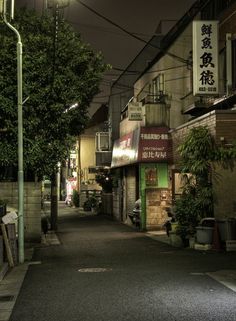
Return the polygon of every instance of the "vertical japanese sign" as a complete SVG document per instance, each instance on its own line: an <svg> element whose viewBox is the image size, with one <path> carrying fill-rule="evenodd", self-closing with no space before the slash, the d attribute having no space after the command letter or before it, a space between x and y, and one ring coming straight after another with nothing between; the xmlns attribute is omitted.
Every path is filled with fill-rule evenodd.
<svg viewBox="0 0 236 321"><path fill-rule="evenodd" d="M194 21L193 24L193 95L214 95L218 94L218 21Z"/></svg>

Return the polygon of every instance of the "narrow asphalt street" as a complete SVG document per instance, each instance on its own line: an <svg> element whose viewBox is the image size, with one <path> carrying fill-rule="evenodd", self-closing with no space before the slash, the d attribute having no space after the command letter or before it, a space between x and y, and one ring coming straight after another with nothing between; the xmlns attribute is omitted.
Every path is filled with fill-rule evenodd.
<svg viewBox="0 0 236 321"><path fill-rule="evenodd" d="M29 267L12 313L10 321L152 321L211 321L236 321L236 292L213 279L207 273L223 270L236 270L236 252L227 253L207 252L175 248L149 237L145 234L135 231L131 228L99 215L81 215L77 210L60 205L59 226L57 235L60 241L60 245L42 245L35 250L32 263Z"/></svg>

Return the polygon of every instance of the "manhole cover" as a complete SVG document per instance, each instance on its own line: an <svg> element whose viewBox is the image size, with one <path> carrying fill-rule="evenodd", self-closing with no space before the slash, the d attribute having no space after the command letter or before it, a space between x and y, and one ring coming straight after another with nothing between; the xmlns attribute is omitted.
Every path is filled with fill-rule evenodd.
<svg viewBox="0 0 236 321"><path fill-rule="evenodd" d="M85 273L92 273L107 272L113 270L109 268L81 268L83 269L79 269L78 272Z"/></svg>
<svg viewBox="0 0 236 321"><path fill-rule="evenodd" d="M14 296L10 295L1 296L0 294L0 302L4 302L13 301L14 300Z"/></svg>

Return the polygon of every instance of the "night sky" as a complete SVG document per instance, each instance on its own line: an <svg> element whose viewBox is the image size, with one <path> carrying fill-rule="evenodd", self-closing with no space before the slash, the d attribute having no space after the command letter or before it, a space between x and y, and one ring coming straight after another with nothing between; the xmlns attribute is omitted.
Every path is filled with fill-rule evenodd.
<svg viewBox="0 0 236 321"><path fill-rule="evenodd" d="M127 0L82 0L84 3L97 12L128 31L147 41L154 35L161 21L162 21L162 32L165 33L192 5L196 1L192 0ZM78 30L85 42L90 44L95 51L100 51L104 54L105 61L116 68L125 69L138 53L143 48L145 44L135 39L89 10L76 0L70 0L70 4L64 11L64 18L68 21ZM98 95L104 98L95 98L96 102L107 102L109 98L103 97L109 94L109 82L117 78L119 72L115 71L110 71L104 77L105 81L100 88L103 92ZM15 0L17 5L26 5L39 11L43 10L45 0ZM91 108L91 114L99 106L97 103ZM57 0L61 2L66 0ZM54 0L46 0L49 2Z"/></svg>

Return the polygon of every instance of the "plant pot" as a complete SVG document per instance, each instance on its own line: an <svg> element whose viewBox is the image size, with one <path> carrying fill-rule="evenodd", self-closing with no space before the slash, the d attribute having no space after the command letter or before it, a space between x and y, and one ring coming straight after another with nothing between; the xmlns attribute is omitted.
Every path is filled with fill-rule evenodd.
<svg viewBox="0 0 236 321"><path fill-rule="evenodd" d="M181 238L182 240L183 247L186 247L184 248L189 247L189 239L184 237Z"/></svg>
<svg viewBox="0 0 236 321"><path fill-rule="evenodd" d="M214 228L211 227L199 226L197 228L196 226L196 231L197 243L206 244L212 244L213 238L213 232Z"/></svg>
<svg viewBox="0 0 236 321"><path fill-rule="evenodd" d="M189 240L189 247L193 249L194 247L195 241L195 237L190 237Z"/></svg>
<svg viewBox="0 0 236 321"><path fill-rule="evenodd" d="M84 211L91 211L92 207L88 205L85 204L83 207Z"/></svg>
<svg viewBox="0 0 236 321"><path fill-rule="evenodd" d="M172 222L171 225L171 231L176 232L176 227L177 229L178 223L176 222Z"/></svg>
<svg viewBox="0 0 236 321"><path fill-rule="evenodd" d="M172 231L170 231L169 234L170 239L170 243L172 246L179 247L183 247L183 243L181 237L174 232Z"/></svg>

